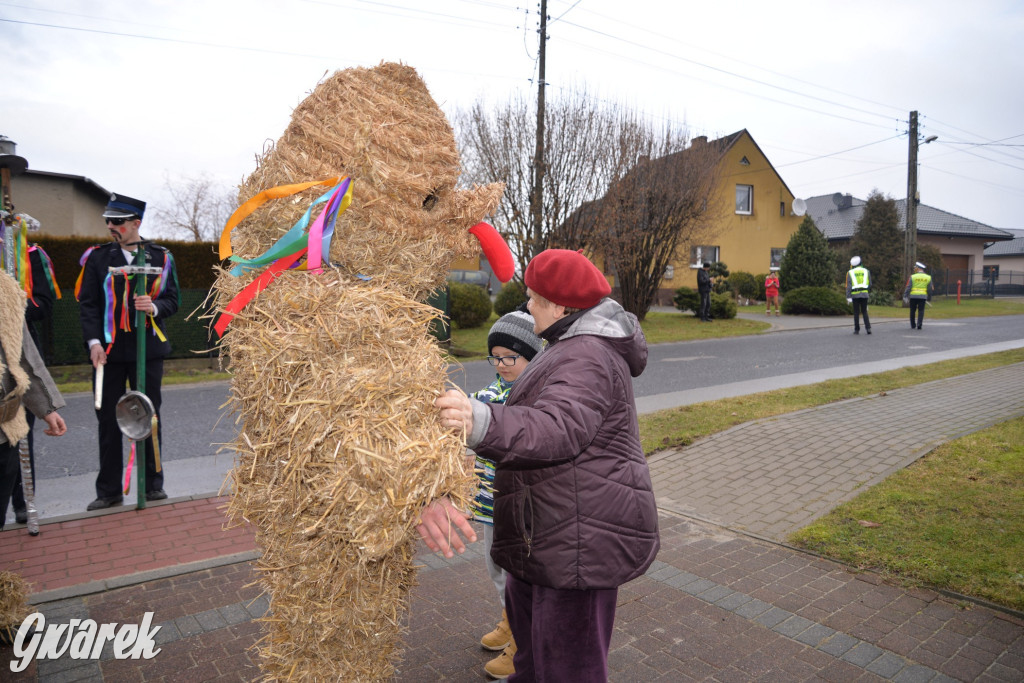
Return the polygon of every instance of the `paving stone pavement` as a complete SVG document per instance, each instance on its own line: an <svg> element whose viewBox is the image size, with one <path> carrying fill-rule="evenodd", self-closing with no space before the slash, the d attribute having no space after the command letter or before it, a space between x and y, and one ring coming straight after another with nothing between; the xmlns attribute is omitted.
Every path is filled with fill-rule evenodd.
<svg viewBox="0 0 1024 683"><path fill-rule="evenodd" d="M658 453L649 460L657 501L662 508L775 540L780 540L899 469L908 466L941 443L1024 414L1024 364L1016 364L745 423L682 448Z"/></svg>
<svg viewBox="0 0 1024 683"><path fill-rule="evenodd" d="M871 573L854 573L831 561L666 513L660 517L663 550L646 575L621 588L609 662L611 682L682 681L874 681L923 682L1024 680L1024 619L995 610L956 601L929 590L907 590L882 583ZM161 651L151 660L114 660L109 643L98 662L64 658L33 662L20 674L2 670L3 681L94 681L98 682L245 681L259 680L258 656L252 648L261 635L258 618L267 611L267 603L253 584L254 574L250 563L237 563L113 590L46 603L38 607L51 623L90 618L100 623L140 623L145 612L153 612L152 623L161 627L154 639ZM478 638L492 627L500 613L478 545L450 561L421 549L416 559L423 564L407 621L406 652L394 681L484 681L483 664L495 654L481 649ZM16 659L8 646L0 649L0 660Z"/></svg>
<svg viewBox="0 0 1024 683"><path fill-rule="evenodd" d="M770 541L847 497L859 485L876 482L943 441L1023 413L1024 364L1007 367L742 425L680 451L651 459L661 514L662 550L647 574L622 587L609 661L612 682L681 681L929 681L1024 681L1024 619L1022 615L927 590L887 585L880 578ZM0 568L35 568L35 606L52 624L92 618L98 623L140 624L148 612L159 629L155 638L160 651L153 659L115 660L108 642L98 662L65 656L30 663L24 672L12 673L9 663L18 659L11 646L0 646L0 681L89 682L251 681L261 678L255 646L262 634L258 618L268 610L246 552L249 530L224 530L223 501L182 498L139 510L84 515L43 525L41 535L30 539L20 527L0 531ZM483 664L494 654L480 649L479 637L492 628L500 612L478 543L450 561L419 548L416 560L422 564L407 620L406 653L394 681L484 681ZM78 552L61 553L76 542L68 529L81 528L82 538L102 537L105 542L127 532L156 536L167 532L167 519L179 519L181 553L136 553L121 559L124 575L65 585ZM768 438L781 445L767 463ZM209 547L223 548L222 557L206 557ZM145 560L136 568L129 563L136 555ZM162 557L164 568L150 566Z"/></svg>

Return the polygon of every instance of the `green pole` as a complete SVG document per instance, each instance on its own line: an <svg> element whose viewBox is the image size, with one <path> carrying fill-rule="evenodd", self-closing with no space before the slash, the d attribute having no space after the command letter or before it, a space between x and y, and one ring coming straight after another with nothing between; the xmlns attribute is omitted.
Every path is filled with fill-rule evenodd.
<svg viewBox="0 0 1024 683"><path fill-rule="evenodd" d="M135 317L137 382L136 387L140 393L145 394L146 348L145 332L146 328L145 322L146 312L137 310ZM137 493L137 509L146 509L145 487L146 483L146 463L145 440L136 443ZM135 297L145 296L147 276L142 272L136 272ZM140 267L145 267L145 254L144 245L140 242L137 246L133 265Z"/></svg>

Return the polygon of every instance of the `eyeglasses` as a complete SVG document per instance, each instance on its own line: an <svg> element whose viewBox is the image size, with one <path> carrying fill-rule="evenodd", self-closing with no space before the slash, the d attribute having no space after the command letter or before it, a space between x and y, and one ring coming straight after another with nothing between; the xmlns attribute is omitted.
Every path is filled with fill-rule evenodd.
<svg viewBox="0 0 1024 683"><path fill-rule="evenodd" d="M112 218L108 217L104 219L106 223L115 225L116 226L122 226L125 222L135 220L134 218Z"/></svg>
<svg viewBox="0 0 1024 683"><path fill-rule="evenodd" d="M504 365L509 366L513 366L522 355L511 355L509 356L487 356L488 362L493 366Z"/></svg>

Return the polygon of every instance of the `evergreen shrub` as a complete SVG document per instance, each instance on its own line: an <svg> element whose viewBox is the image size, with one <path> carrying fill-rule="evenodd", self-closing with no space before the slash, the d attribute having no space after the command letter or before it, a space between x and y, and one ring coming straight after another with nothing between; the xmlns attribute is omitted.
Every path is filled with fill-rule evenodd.
<svg viewBox="0 0 1024 683"><path fill-rule="evenodd" d="M524 284L515 280L511 280L502 287L495 299L494 304L494 311L498 316L502 316L517 309L523 303L527 301L526 289Z"/></svg>
<svg viewBox="0 0 1024 683"><path fill-rule="evenodd" d="M692 311L695 315L699 313L700 301L699 293L695 289L687 287L681 287L676 290L673 298L673 302L676 308L682 312L688 311Z"/></svg>
<svg viewBox="0 0 1024 683"><path fill-rule="evenodd" d="M492 303L485 289L478 286L469 284L452 282L450 286L450 308L452 321L462 329L478 327L490 318L492 310Z"/></svg>
<svg viewBox="0 0 1024 683"><path fill-rule="evenodd" d="M835 316L852 314L852 307L841 293L827 287L803 287L789 291L781 305L782 312L786 314L807 314Z"/></svg>
<svg viewBox="0 0 1024 683"><path fill-rule="evenodd" d="M728 294L711 293L711 316L715 319L732 319L736 317L737 311L737 304L733 297Z"/></svg>

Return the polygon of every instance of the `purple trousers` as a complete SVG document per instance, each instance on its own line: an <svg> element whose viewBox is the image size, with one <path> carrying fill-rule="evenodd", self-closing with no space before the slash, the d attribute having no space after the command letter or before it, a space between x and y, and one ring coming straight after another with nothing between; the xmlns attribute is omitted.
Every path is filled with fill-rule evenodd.
<svg viewBox="0 0 1024 683"><path fill-rule="evenodd" d="M513 682L562 683L569 681L580 683L605 683L608 677L607 660L613 628L617 599L617 589L586 590L565 590L533 585L522 581L508 574L505 592L506 611L517 649L514 659L515 673L506 680Z"/></svg>

